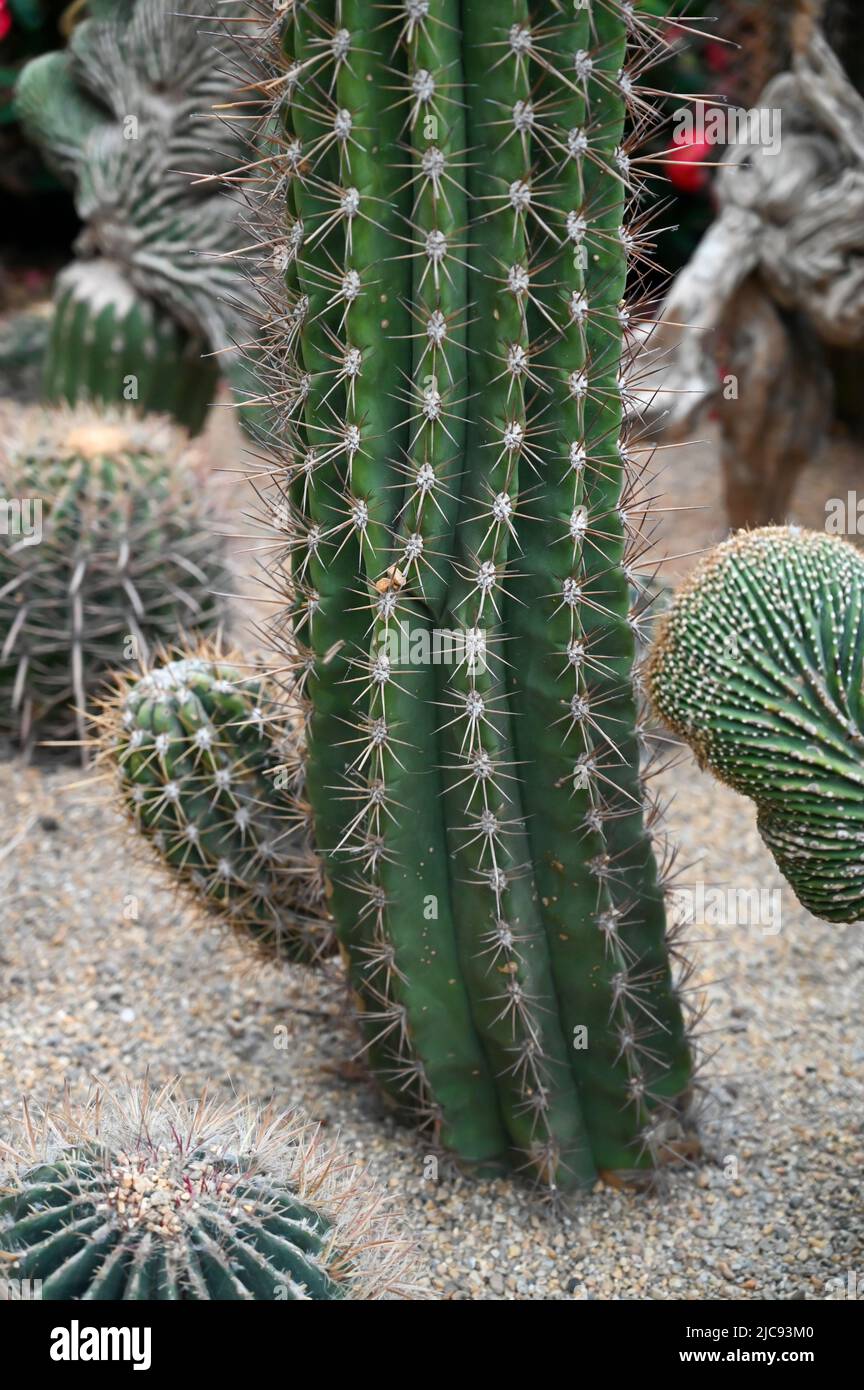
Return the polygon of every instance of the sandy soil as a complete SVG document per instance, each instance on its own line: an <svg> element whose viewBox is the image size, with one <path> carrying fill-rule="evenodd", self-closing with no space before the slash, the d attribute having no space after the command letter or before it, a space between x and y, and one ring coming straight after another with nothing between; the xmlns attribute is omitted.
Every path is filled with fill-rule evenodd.
<svg viewBox="0 0 864 1390"><path fill-rule="evenodd" d="M338 984L298 971L250 965L238 944L185 918L159 874L124 853L124 830L103 785L83 784L77 772L49 773L8 762L0 768L0 836L3 899L0 920L0 1125L23 1091L48 1100L67 1079L82 1087L92 1075L109 1081L148 1070L158 1082L181 1072L189 1085L296 1104L340 1131L353 1156L366 1160L403 1208L421 1246L422 1283L435 1297L554 1299L822 1298L864 1265L864 1085L864 1035L860 1006L864 974L864 934L819 923L797 906L760 843L749 806L684 765L665 779L664 790L679 793L670 822L685 862L705 853L701 866L682 875L690 887L778 890L781 926L711 926L695 930L699 985L712 1003L702 1035L707 1052L703 1163L670 1176L666 1193L642 1197L605 1188L554 1216L519 1184L468 1181L444 1165L428 1180L428 1149L409 1132L395 1127L352 1062L355 1043Z"/></svg>

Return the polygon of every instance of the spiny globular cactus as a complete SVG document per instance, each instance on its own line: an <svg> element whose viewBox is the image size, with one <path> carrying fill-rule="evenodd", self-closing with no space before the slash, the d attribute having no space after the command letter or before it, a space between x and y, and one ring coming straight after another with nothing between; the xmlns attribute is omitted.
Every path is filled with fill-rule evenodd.
<svg viewBox="0 0 864 1390"><path fill-rule="evenodd" d="M143 676L119 675L114 693L103 704L98 737L101 758L119 776L120 796L134 823L181 886L215 919L251 938L264 954L286 961L312 965L333 954L336 945L325 904L320 861L311 847L310 809L304 798L303 770L296 712L287 708L276 684L261 671L243 672L230 655L221 654L209 643L153 668Z"/></svg>
<svg viewBox="0 0 864 1390"><path fill-rule="evenodd" d="M227 608L219 594L230 584L223 542L214 536L218 518L203 498L196 454L188 449L185 433L156 416L144 422L128 412L99 413L80 408L48 411L36 409L9 417L0 440L0 493L12 518L0 545L0 731L27 746L35 739L61 740L85 735L85 706L112 669L124 661L146 662L157 643L173 641L183 630L210 632L223 622Z"/></svg>
<svg viewBox="0 0 864 1390"><path fill-rule="evenodd" d="M194 15L180 13L172 0L136 0L132 3L101 5L74 28L65 51L40 55L24 68L16 87L16 107L27 134L62 179L72 187L83 229L75 245L76 259L59 275L55 291L56 313L45 362L45 396L51 401L136 401L139 411L169 413L195 432L201 428L219 382L218 360L205 354L230 350L240 325L236 304L243 294L243 279L235 274L229 254L246 239L235 197L208 182L208 175L228 170L241 156L243 143L227 124L215 140L212 107L233 95L235 83L219 60L209 19L238 12L238 5L205 0Z"/></svg>
<svg viewBox="0 0 864 1390"><path fill-rule="evenodd" d="M410 1293L411 1250L377 1188L318 1128L293 1112L257 1111L247 1102L221 1105L205 1097L187 1099L175 1082L155 1091L146 1083L120 1091L97 1090L87 1103L37 1115L27 1108L19 1134L0 1146L0 1244L4 1273L18 1280L41 1281L40 1297L57 1301L145 1300L298 1301L382 1298Z"/></svg>
<svg viewBox="0 0 864 1390"><path fill-rule="evenodd" d="M843 539L790 527L770 527L739 533L713 550L683 585L659 629L646 676L656 713L691 746L701 765L756 803L759 831L803 905L826 921L851 922L864 918L864 556Z"/></svg>
<svg viewBox="0 0 864 1390"><path fill-rule="evenodd" d="M447 1148L477 1166L523 1169L551 1189L592 1183L599 1172L654 1167L670 1156L691 1088L692 1054L670 965L662 882L654 855L639 760L644 737L631 680L636 626L627 584L638 584L645 499L623 427L622 372L638 303L626 301L628 265L645 254L645 223L626 209L642 188L626 118L642 128L653 114L638 79L663 42L663 22L617 0L460 5L454 0L407 0L384 9L372 0L296 0L262 35L246 30L242 69L266 48L261 102L283 122L280 148L249 171L260 193L261 229L248 257L273 316L260 333L282 429L270 500L288 538L273 581L286 587L287 610L275 627L295 664L308 725L307 788L372 1070L400 1112L428 1123ZM281 295L266 281L267 264L285 273Z"/></svg>

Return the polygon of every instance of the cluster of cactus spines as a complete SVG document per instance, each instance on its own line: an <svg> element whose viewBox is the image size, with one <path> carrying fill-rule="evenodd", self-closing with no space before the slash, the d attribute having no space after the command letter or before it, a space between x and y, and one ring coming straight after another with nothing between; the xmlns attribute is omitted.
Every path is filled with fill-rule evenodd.
<svg viewBox="0 0 864 1390"><path fill-rule="evenodd" d="M380 7L369 0L296 0L245 52L270 62L258 84L268 119L277 113L283 136L268 163L249 167L260 186L261 232L250 257L260 284L267 260L283 274L288 299L265 286L271 317L261 332L280 420L270 506L287 538L275 579L286 587L287 609L274 626L295 668L308 728L307 788L371 1065L389 1096L466 1161L524 1168L551 1189L589 1183L601 1172L662 1164L692 1085L692 1057L672 961L639 755L645 739L631 680L644 535L645 497L621 417L628 327L641 305L625 300L628 265L645 254L644 218L629 211L643 186L631 142L653 115L638 80L662 41L662 23L617 0L501 6L418 0ZM442 632L451 662L429 659Z"/></svg>
<svg viewBox="0 0 864 1390"><path fill-rule="evenodd" d="M237 301L243 297L243 282L236 274L229 254L245 239L235 198L207 181L209 175L229 169L244 147L229 125L217 126L211 108L227 100L236 84L219 61L209 17L238 8L206 0L196 17L179 13L172 0L135 0L134 4L104 8L75 27L65 52L43 55L24 67L15 96L24 128L59 173L74 189L76 209L85 227L76 244L76 260L58 277L56 323L46 356L45 385L48 400L136 400L140 409L171 413L192 429L200 428L220 375L216 358L201 355L231 349L241 326Z"/></svg>
<svg viewBox="0 0 864 1390"><path fill-rule="evenodd" d="M202 497L197 460L182 430L157 416L145 422L128 411L97 412L81 406L74 410L37 408L11 416L0 440L0 494L10 506L21 508L0 548L0 731L28 746L34 741L85 737L85 706L112 669L124 663L146 663L157 644L173 642L182 631L206 633L218 628L227 616L223 595L230 582L223 542L215 535L217 515Z"/></svg>
<svg viewBox="0 0 864 1390"><path fill-rule="evenodd" d="M658 715L691 746L701 764L756 803L759 831L802 904L827 921L854 922L864 915L864 555L844 539L790 527L770 527L737 534L710 553L683 585L658 632L647 673L648 690Z"/></svg>
<svg viewBox="0 0 864 1390"><path fill-rule="evenodd" d="M222 922L251 939L264 955L292 963L315 964L335 953L335 940L326 906L320 861L311 846L311 812L304 796L304 772L295 710L287 707L277 686L264 672L243 670L236 658L206 643L156 664L144 676L119 675L113 695L104 701L98 727L100 757L118 778L121 799L134 824L178 882L207 911L208 919Z"/></svg>
<svg viewBox="0 0 864 1390"><path fill-rule="evenodd" d="M218 1104L205 1096L186 1098L176 1082L154 1090L147 1082L120 1090L96 1090L83 1105L66 1104L39 1114L27 1106L17 1134L0 1145L0 1249L4 1272L22 1280L41 1281L41 1298L58 1301L142 1300L311 1301L411 1296L412 1252L382 1194L333 1141L323 1141L319 1128L294 1112L258 1111L249 1103Z"/></svg>

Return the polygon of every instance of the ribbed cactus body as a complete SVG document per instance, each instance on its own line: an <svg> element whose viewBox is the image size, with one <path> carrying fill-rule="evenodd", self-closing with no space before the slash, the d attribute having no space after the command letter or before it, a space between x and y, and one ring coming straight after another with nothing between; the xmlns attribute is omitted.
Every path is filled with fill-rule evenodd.
<svg viewBox="0 0 864 1390"><path fill-rule="evenodd" d="M184 630L207 633L224 621L228 574L223 542L213 535L217 517L202 498L199 476L182 434L157 417L145 424L127 412L102 415L82 410L34 411L12 421L0 445L0 493L6 506L6 531L0 551L0 731L29 744L35 739L62 739L83 734L85 706L112 669L130 662L134 670L160 642L173 642Z"/></svg>
<svg viewBox="0 0 864 1390"><path fill-rule="evenodd" d="M658 714L691 745L701 764L756 803L761 834L802 903L819 918L846 923L864 918L864 556L847 541L793 527L771 527L739 533L710 553L683 586L658 633L647 676L651 697Z"/></svg>
<svg viewBox="0 0 864 1390"><path fill-rule="evenodd" d="M636 473L625 444L620 378L629 251L639 240L624 224L632 177L623 147L627 109L645 109L635 90L641 48L659 41L659 28L616 0L575 5L410 0L383 10L369 0L291 4L281 29L281 62L261 91L279 94L284 136L267 194L287 185L288 222L276 242L289 296L280 318L290 355L274 384L287 446L273 489L287 515L288 557L276 574L285 583L308 724L308 790L371 1065L396 1106L430 1122L446 1146L477 1164L520 1167L551 1187L590 1183L599 1171L660 1163L691 1080L691 1055L670 970L661 887L644 811L638 719L631 680L636 619L629 600L641 550Z"/></svg>
<svg viewBox="0 0 864 1390"><path fill-rule="evenodd" d="M55 291L55 313L44 362L44 391L48 401L85 402L127 400L143 412L169 414L195 433L201 429L218 384L219 372L214 358L201 358L207 344L158 309L153 300L137 293L112 264L101 260L73 264L59 276Z"/></svg>
<svg viewBox="0 0 864 1390"><path fill-rule="evenodd" d="M304 1301L378 1298L402 1291L408 1246L392 1229L380 1195L332 1145L324 1145L315 1127L295 1115L258 1114L247 1104L221 1107L205 1099L185 1101L173 1086L153 1093L144 1085L123 1096L99 1094L88 1108L52 1115L50 1127L39 1133L28 1115L26 1141L37 1157L14 1162L14 1150L6 1151L0 1202L0 1234L5 1270L18 1279L40 1280L42 1299L58 1301Z"/></svg>
<svg viewBox="0 0 864 1390"><path fill-rule="evenodd" d="M263 952L280 960L312 964L333 953L334 941L324 903L320 864L311 847L297 732L277 690L264 675L247 674L207 649L156 667L143 677L123 681L115 697L105 704L100 742L105 758L118 770L122 797L136 825L182 885L218 920L251 937Z"/></svg>
<svg viewBox="0 0 864 1390"><path fill-rule="evenodd" d="M339 1298L338 1288L322 1269L329 1226L311 1208L264 1182L247 1179L238 1162L216 1163L204 1156L177 1155L174 1163L157 1154L143 1158L108 1154L96 1147L72 1148L59 1162L30 1170L23 1175L23 1191L13 1200L0 1201L0 1213L12 1222L5 1234L23 1278L43 1280L42 1297L52 1300L276 1299L283 1284L290 1299ZM181 1260L175 1260L172 1239L182 1231L187 1193L200 1189L195 1216L188 1224ZM240 1217L235 1230L226 1229L226 1216Z"/></svg>

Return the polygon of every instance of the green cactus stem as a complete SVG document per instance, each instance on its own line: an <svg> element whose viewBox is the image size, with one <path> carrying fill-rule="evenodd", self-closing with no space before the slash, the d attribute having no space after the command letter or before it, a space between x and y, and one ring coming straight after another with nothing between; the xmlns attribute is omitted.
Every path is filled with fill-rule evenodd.
<svg viewBox="0 0 864 1390"><path fill-rule="evenodd" d="M658 631L646 678L656 714L691 746L701 766L755 802L760 833L802 904L818 917L835 922L855 922L864 917L864 556L846 540L793 527L770 527L738 533L712 551L682 586Z"/></svg>
<svg viewBox="0 0 864 1390"><path fill-rule="evenodd" d="M262 178L260 245L284 274L286 298L265 333L281 430L270 501L287 542L273 577L287 598L274 630L294 664L308 729L307 788L371 1068L391 1100L464 1160L492 1169L519 1168L552 1190L592 1183L599 1172L654 1168L672 1155L692 1083L692 1057L671 958L640 757L645 741L632 685L644 498L627 442L622 382L637 303L626 299L628 266L645 237L627 209L642 187L628 126L651 121L638 79L663 41L663 22L617 0L497 4L409 0L382 9L370 0L306 0L270 26L261 96L282 121L282 142ZM262 56L261 36L250 36L243 57ZM275 223L285 191L288 223Z"/></svg>
<svg viewBox="0 0 864 1390"><path fill-rule="evenodd" d="M410 1296L411 1251L377 1189L332 1142L323 1142L319 1129L295 1113L258 1112L246 1101L224 1106L204 1097L186 1099L176 1083L155 1090L146 1083L120 1091L98 1090L86 1105L38 1115L28 1108L15 1145L1 1145L0 1243L5 1276L39 1282L41 1298L54 1301L312 1301Z"/></svg>
<svg viewBox="0 0 864 1390"><path fill-rule="evenodd" d="M159 664L142 676L118 676L115 692L103 702L97 742L101 759L117 773L121 800L134 825L185 892L207 910L207 916L250 938L266 956L293 963L314 964L334 953L335 943L326 908L320 863L311 846L310 811L303 794L302 746L293 711L286 708L277 687L263 672L245 672L229 654L218 653L210 643Z"/></svg>

